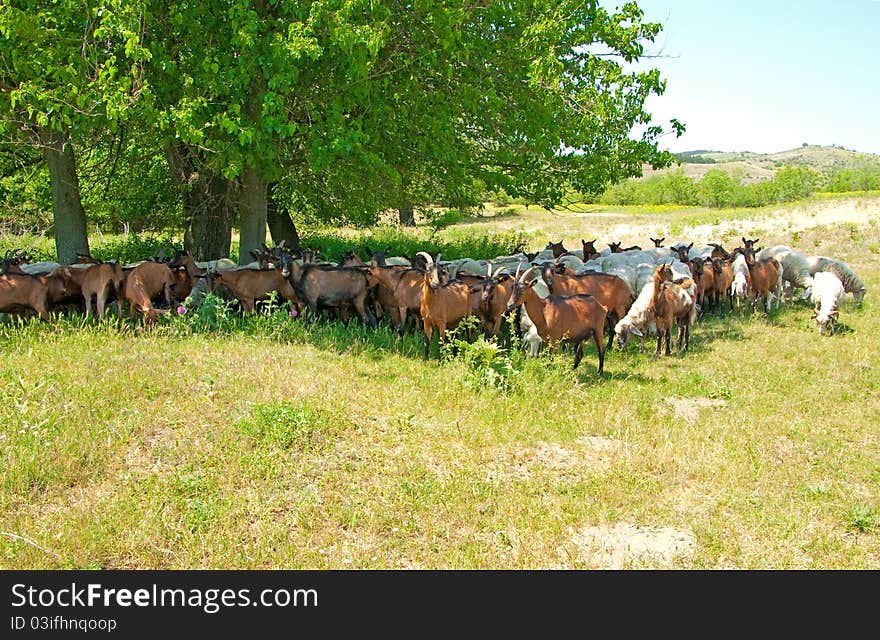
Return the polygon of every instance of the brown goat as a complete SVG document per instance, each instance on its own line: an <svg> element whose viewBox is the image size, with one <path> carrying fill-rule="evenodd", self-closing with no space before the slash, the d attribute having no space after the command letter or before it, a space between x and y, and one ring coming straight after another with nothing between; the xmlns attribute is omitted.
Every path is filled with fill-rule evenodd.
<svg viewBox="0 0 880 640"><path fill-rule="evenodd" d="M487 337L490 338L498 334L514 284L515 278L507 273L500 273L501 267L493 275L491 263L489 269L489 275L483 283L479 306L477 312Z"/></svg>
<svg viewBox="0 0 880 640"><path fill-rule="evenodd" d="M41 276L13 273L2 273L0 277L0 312L10 312L19 313L23 309L30 309L34 311L45 321L49 320L48 308L50 301L50 282L55 276Z"/></svg>
<svg viewBox="0 0 880 640"><path fill-rule="evenodd" d="M209 289L213 290L221 285L227 288L240 303L243 311L249 313L254 311L256 302L267 299L273 291L277 291L283 299L296 303L298 300L293 286L283 274L281 267L268 269L235 269L215 272L208 274L209 282Z"/></svg>
<svg viewBox="0 0 880 640"><path fill-rule="evenodd" d="M422 280L422 293L420 311L422 318L425 337L424 360L428 358L434 328L437 329L441 346L445 338L446 330L456 325L463 319L474 314L480 302L480 291L460 281L452 280L444 284L440 283L438 264L427 252L419 252L425 259L426 267ZM441 258L438 252L437 261Z"/></svg>
<svg viewBox="0 0 880 640"><path fill-rule="evenodd" d="M654 295L649 305L649 310L654 317L657 333L657 346L654 356L659 358L663 339L665 339L665 355L671 355L670 344L672 324L678 325L678 337L677 352L682 353L683 344L685 352L689 347L690 330L696 319L696 285L691 279L685 279L679 285L673 282L673 273L669 263L658 266L655 270L653 279Z"/></svg>
<svg viewBox="0 0 880 640"><path fill-rule="evenodd" d="M550 295L542 300L533 289L536 278L526 284L526 279L533 271L537 271L539 267L532 267L515 279L507 310L512 310L523 304L539 335L545 341L568 341L575 345L575 355L573 369L577 368L583 356L583 342L591 337L595 341L598 354L598 375L602 375L604 368L604 329L606 322L607 309L594 296L587 294L565 295Z"/></svg>
<svg viewBox="0 0 880 640"><path fill-rule="evenodd" d="M558 243L549 242L545 249L550 249L554 258L557 258L570 252L563 246L563 241L561 239Z"/></svg>
<svg viewBox="0 0 880 640"><path fill-rule="evenodd" d="M310 321L315 319L319 308L337 309L345 322L348 318L348 309L353 307L364 323L373 329L376 325L375 316L367 310L367 301L370 289L368 284L366 268L344 267L333 265L300 264L286 253L283 259L282 275L288 279L293 286L296 296L303 304L308 306Z"/></svg>
<svg viewBox="0 0 880 640"><path fill-rule="evenodd" d="M759 297L763 298L766 311L769 315L773 296L777 299L777 310L780 306L782 290L781 266L775 258L770 257L759 261L755 260L754 249L747 248L743 251L749 271L751 288L753 297L752 304L753 311L757 307Z"/></svg>
<svg viewBox="0 0 880 640"><path fill-rule="evenodd" d="M119 263L106 263L98 261L78 263L90 265L86 267L63 267L55 271L65 279L66 289L72 290L78 289L83 297L85 316L88 317L91 313L92 300L95 300L96 313L100 319L104 319L106 303L113 298L117 300L118 313L122 313L121 304L124 294L124 287L126 278Z"/></svg>
<svg viewBox="0 0 880 640"><path fill-rule="evenodd" d="M190 294L197 280L208 275L208 270L198 267L194 259L188 251L179 251L169 264L175 279L175 285L173 288L174 299L179 302L183 302ZM261 267L261 269L268 267L271 256L261 254L260 260L265 260L266 267Z"/></svg>
<svg viewBox="0 0 880 640"><path fill-rule="evenodd" d="M575 276L569 275L554 274L552 265L545 265L542 275L552 294L566 296L570 295L587 294L593 295L607 310L606 318L609 324L607 329L609 337L608 347L610 348L615 335L613 329L616 323L625 316L635 299L635 295L630 286L622 279L614 275L595 272L590 272Z"/></svg>
<svg viewBox="0 0 880 640"><path fill-rule="evenodd" d="M583 260L585 261L598 258L601 254L597 251L594 244L597 240L587 241L583 239L580 241L582 242Z"/></svg>
<svg viewBox="0 0 880 640"><path fill-rule="evenodd" d="M641 247L636 245L631 246L626 248L621 248L621 243L619 242L617 243L609 243L608 247L609 246L611 253L622 253L628 251L641 251Z"/></svg>
<svg viewBox="0 0 880 640"><path fill-rule="evenodd" d="M730 294L734 277L730 261L720 257L716 257L711 260L714 272L714 282L713 284L714 296L719 306L719 310L724 300L728 300L730 310L733 310L733 299Z"/></svg>
<svg viewBox="0 0 880 640"><path fill-rule="evenodd" d="M716 302L714 294L714 269L711 265L711 262L699 257L695 257L688 261L688 265L692 274L692 278L697 286L697 293L696 302L699 306L703 307L707 305L707 299L711 302Z"/></svg>
<svg viewBox="0 0 880 640"><path fill-rule="evenodd" d="M175 284L173 273L166 263L150 261L144 261L133 268L127 275L124 287L124 296L129 305L130 318L134 319L136 313L140 312L146 325L155 322L157 315L156 310L153 306L153 301L161 295L164 299L165 304L170 304L172 300L172 289Z"/></svg>

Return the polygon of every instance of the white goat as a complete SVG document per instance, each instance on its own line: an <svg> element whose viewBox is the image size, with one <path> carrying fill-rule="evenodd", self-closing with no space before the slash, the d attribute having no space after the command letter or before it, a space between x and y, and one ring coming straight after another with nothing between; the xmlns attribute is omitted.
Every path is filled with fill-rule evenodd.
<svg viewBox="0 0 880 640"><path fill-rule="evenodd" d="M744 255L740 253L736 257L731 266L734 277L731 287L730 293L731 297L735 300L738 307L747 300L750 295L750 272Z"/></svg>
<svg viewBox="0 0 880 640"><path fill-rule="evenodd" d="M814 305L813 318L816 322L818 331L820 335L826 334L833 335L839 312L839 308L845 294L844 285L837 276L829 272L820 272L815 275L811 296L811 300Z"/></svg>

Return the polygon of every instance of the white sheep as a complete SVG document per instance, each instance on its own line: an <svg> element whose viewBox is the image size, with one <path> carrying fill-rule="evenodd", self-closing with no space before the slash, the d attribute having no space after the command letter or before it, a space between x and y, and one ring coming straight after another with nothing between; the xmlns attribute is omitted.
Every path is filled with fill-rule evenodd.
<svg viewBox="0 0 880 640"><path fill-rule="evenodd" d="M845 293L852 293L854 298L857 303L861 303L866 293L867 288L863 281L858 277L847 263L840 260L818 256L813 256L807 259L812 269L817 263L821 265L819 272L827 272L832 273L840 280L844 287Z"/></svg>
<svg viewBox="0 0 880 640"><path fill-rule="evenodd" d="M556 264L559 265L561 264L577 273L584 265L583 261L578 257L571 254L567 254L556 259Z"/></svg>
<svg viewBox="0 0 880 640"><path fill-rule="evenodd" d="M814 305L813 318L816 322L819 335L833 334L839 312L839 308L845 294L844 285L837 276L830 272L818 272L814 278L811 300Z"/></svg>
<svg viewBox="0 0 880 640"><path fill-rule="evenodd" d="M643 351L645 335L656 335L656 326L653 313L648 309L654 294L654 286L653 279L644 286L624 318L620 319L614 327L618 348L623 350L630 339L633 335L640 337L639 352Z"/></svg>

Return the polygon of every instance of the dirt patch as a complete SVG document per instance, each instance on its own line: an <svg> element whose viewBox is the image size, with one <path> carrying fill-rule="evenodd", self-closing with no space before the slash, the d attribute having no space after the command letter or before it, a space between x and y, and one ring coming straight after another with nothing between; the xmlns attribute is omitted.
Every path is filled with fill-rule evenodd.
<svg viewBox="0 0 880 640"><path fill-rule="evenodd" d="M503 449L494 453L487 465L487 477L488 481L509 480L527 480L539 474L550 473L559 475L578 474L585 472L605 472L610 468L614 457L620 448L620 441L596 436L587 436L578 439L569 447L564 447L556 443L539 442L533 446L514 449Z"/></svg>
<svg viewBox="0 0 880 640"><path fill-rule="evenodd" d="M671 405L674 414L676 418L684 420L687 424L692 425L697 423L701 416L702 411L709 408L717 408L726 406L726 402L720 399L702 398L669 398L665 401Z"/></svg>
<svg viewBox="0 0 880 640"><path fill-rule="evenodd" d="M671 568L676 560L690 558L693 554L696 539L692 532L668 527L643 527L626 523L617 523L613 525L588 526L575 533L571 539L579 558L598 568L609 569L640 568Z"/></svg>

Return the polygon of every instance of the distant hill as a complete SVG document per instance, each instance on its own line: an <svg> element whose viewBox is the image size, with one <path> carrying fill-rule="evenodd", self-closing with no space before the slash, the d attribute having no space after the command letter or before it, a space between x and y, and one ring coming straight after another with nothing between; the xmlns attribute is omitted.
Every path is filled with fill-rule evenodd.
<svg viewBox="0 0 880 640"><path fill-rule="evenodd" d="M687 176L699 179L710 169L722 169L734 175L739 175L745 183L772 178L777 168L784 166L803 166L828 174L840 169L861 167L880 164L880 155L853 151L838 147L814 145L809 145L770 154L761 154L750 152L730 152L707 150L697 150L678 153L680 164L667 169L655 171L646 165L642 177L666 173L682 169Z"/></svg>

